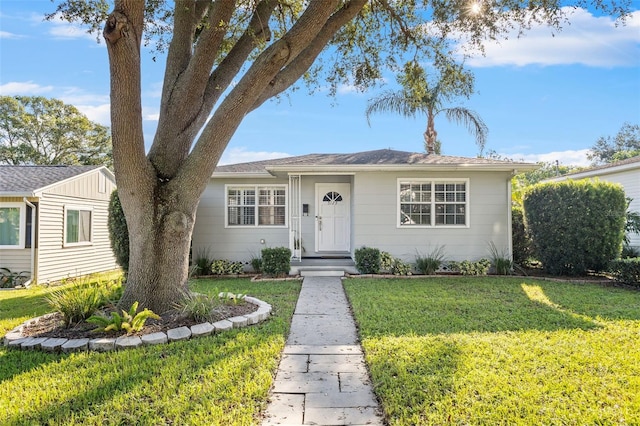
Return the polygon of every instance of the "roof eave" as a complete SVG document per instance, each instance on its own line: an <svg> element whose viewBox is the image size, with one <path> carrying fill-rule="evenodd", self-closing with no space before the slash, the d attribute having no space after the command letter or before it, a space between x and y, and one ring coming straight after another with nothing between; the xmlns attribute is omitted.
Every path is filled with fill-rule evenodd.
<svg viewBox="0 0 640 426"><path fill-rule="evenodd" d="M320 172L324 173L329 172L379 171L423 171L427 170L450 171L496 171L518 173L530 171L538 169L540 165L529 163L488 164L479 164L464 163L460 164L412 164L390 165L386 164L376 165L304 165L268 166L264 168L270 172Z"/></svg>
<svg viewBox="0 0 640 426"><path fill-rule="evenodd" d="M604 168L598 168L574 173L556 177L549 178L544 181L554 182L561 181L569 179L582 179L618 173L636 169L640 169L640 162L635 162L626 164Z"/></svg>

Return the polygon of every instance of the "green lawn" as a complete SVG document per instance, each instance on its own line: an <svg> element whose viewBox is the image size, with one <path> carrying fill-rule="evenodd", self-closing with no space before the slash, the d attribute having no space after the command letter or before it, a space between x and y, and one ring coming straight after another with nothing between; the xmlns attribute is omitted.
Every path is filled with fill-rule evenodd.
<svg viewBox="0 0 640 426"><path fill-rule="evenodd" d="M390 425L468 424L473 425L551 425L640 424L640 291L589 284L570 284L520 278L479 278L447 277L403 280L350 279L344 283L352 303L375 388Z"/></svg>
<svg viewBox="0 0 640 426"><path fill-rule="evenodd" d="M274 309L272 318L267 322L205 338L132 350L106 353L52 354L11 350L0 347L0 425L76 425L116 425L129 424L144 425L175 424L204 425L249 425L258 423L259 412L264 409L272 380L287 334L300 287L298 281L253 283L246 279L197 281L192 287L195 291L212 294L222 291L248 294L272 304ZM41 299L50 289L35 288L26 290L0 292L0 337L24 320L49 311Z"/></svg>

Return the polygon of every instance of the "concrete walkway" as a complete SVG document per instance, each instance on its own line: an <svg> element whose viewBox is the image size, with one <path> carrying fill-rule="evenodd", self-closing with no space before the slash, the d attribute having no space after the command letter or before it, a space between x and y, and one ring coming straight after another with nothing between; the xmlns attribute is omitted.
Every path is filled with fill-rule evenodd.
<svg viewBox="0 0 640 426"><path fill-rule="evenodd" d="M291 329L276 376L263 425L384 425L378 405L372 390L361 347L358 340L355 324L339 277L305 277L291 325Z"/></svg>

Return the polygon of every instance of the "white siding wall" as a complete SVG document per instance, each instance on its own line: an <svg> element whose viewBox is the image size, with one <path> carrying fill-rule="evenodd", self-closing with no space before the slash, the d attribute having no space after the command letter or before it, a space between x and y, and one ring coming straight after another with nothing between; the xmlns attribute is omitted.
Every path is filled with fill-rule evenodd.
<svg viewBox="0 0 640 426"><path fill-rule="evenodd" d="M626 196L632 199L629 209L633 211L640 212L640 169L630 170L599 176L600 180L620 184L623 186ZM630 245L636 247L640 248L640 234L635 233L630 235Z"/></svg>
<svg viewBox="0 0 640 426"><path fill-rule="evenodd" d="M256 179L252 180L240 179L226 180L212 179L204 192L198 207L192 241L192 252L194 258L205 251L211 259L225 259L235 261L249 262L252 257L260 257L261 250L266 247L289 247L289 228L275 227L233 227L225 228L225 184L244 185L265 185L288 184L288 180L266 179ZM264 238L265 244L259 242Z"/></svg>
<svg viewBox="0 0 640 426"><path fill-rule="evenodd" d="M351 251L363 246L377 247L407 261L413 261L417 250L425 255L438 246L444 246L449 260L475 260L489 255L489 243L493 242L499 250L507 252L510 247L508 213L510 206L508 199L508 183L510 176L506 173L433 173L359 172L355 175L335 176L302 176L301 187L301 202L309 205L309 215L301 218L302 244L305 249L303 256L315 256L315 182L352 182ZM192 246L194 258L206 249L211 258L248 262L252 256L258 256L264 247L289 246L289 229L264 227L246 228L225 228L225 184L286 184L286 179L258 179L254 180L238 179L212 179L205 191L198 208ZM470 226L462 228L397 228L397 178L469 178L468 192L470 215ZM260 243L261 238L265 240L265 245Z"/></svg>
<svg viewBox="0 0 640 426"><path fill-rule="evenodd" d="M354 193L353 228L355 248L366 246L378 248L406 261L413 261L417 252L427 254L439 246L443 246L448 260L476 260L489 255L489 243L493 242L499 250L508 251L509 246L507 184L509 177L503 173L427 173L360 173L355 176ZM397 227L397 178L469 178L468 194L470 214L469 227L453 228L432 227L428 228Z"/></svg>

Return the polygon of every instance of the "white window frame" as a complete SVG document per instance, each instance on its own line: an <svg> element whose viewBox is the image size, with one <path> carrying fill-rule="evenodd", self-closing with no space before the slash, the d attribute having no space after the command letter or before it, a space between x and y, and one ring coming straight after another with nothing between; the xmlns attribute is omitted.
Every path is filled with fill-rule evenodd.
<svg viewBox="0 0 640 426"><path fill-rule="evenodd" d="M94 210L92 206L70 205L64 205L63 232L63 247L69 247L88 246L93 245L94 235L93 236L94 228ZM68 211L86 211L90 212L90 224L89 241L69 242L67 241Z"/></svg>
<svg viewBox="0 0 640 426"><path fill-rule="evenodd" d="M224 192L225 204L225 212L224 216L225 220L225 228L254 228L258 227L263 228L288 228L288 185L284 184L254 184L256 185L248 184L226 184ZM260 195L259 193L260 189L280 189L284 190L285 205L277 205L284 207L284 224L282 225L259 224L259 206L260 208L259 199ZM235 189L244 190L251 189L255 191L255 201L253 205L254 211L254 224L245 224L239 225L229 224L229 190L237 190Z"/></svg>
<svg viewBox="0 0 640 426"><path fill-rule="evenodd" d="M453 228L458 229L470 227L470 178L397 178L397 201L396 205L397 217L397 228L407 229L426 228ZM401 199L401 184L411 184L412 183L420 184L427 183L431 183L431 200L429 203L431 207L430 218L430 224L402 224ZM435 184L440 184L444 183L457 184L465 184L465 224L436 224L436 205L444 203L435 200ZM454 202L452 204L462 204Z"/></svg>
<svg viewBox="0 0 640 426"><path fill-rule="evenodd" d="M0 204L0 208L20 208L19 236L19 240L17 245L0 245L0 249L25 249L26 229L26 207L24 203L16 202L4 202Z"/></svg>

